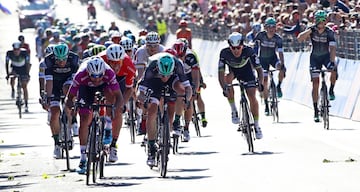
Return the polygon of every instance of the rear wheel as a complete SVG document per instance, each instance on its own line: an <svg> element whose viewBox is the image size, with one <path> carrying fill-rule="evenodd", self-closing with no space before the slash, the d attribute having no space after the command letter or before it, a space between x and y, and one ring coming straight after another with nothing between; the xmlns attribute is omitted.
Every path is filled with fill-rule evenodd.
<svg viewBox="0 0 360 192"><path fill-rule="evenodd" d="M329 129L329 102L327 94L327 88L325 87L323 87L322 92L322 114L324 126L324 129Z"/></svg>
<svg viewBox="0 0 360 192"><path fill-rule="evenodd" d="M129 113L129 122L130 120L129 124L131 139L131 143L135 144L135 130L136 126L135 121L136 123L135 116L134 104L133 101L134 103L132 96L129 101L130 102L129 105L130 108Z"/></svg>
<svg viewBox="0 0 360 192"><path fill-rule="evenodd" d="M278 105L277 95L275 83L272 80L271 82L270 89L269 93L270 91L270 98L271 108L271 112L273 117L273 121L279 122Z"/></svg>
<svg viewBox="0 0 360 192"><path fill-rule="evenodd" d="M86 177L86 184L89 185L90 178L90 174L94 172L96 170L90 170L95 166L91 166L95 163L96 154L95 147L95 142L96 136L95 129L96 123L93 121L92 121L89 134L88 145L88 152L87 156L88 160L87 162Z"/></svg>
<svg viewBox="0 0 360 192"><path fill-rule="evenodd" d="M61 115L61 120L62 126L61 126L63 137L63 147L65 152L66 158L67 171L68 170L70 170L70 165L69 148L69 142L71 142L69 138L72 137L69 134L68 130L67 121L67 117L64 111L63 111Z"/></svg>
<svg viewBox="0 0 360 192"><path fill-rule="evenodd" d="M198 137L201 137L201 135L199 123L199 119L196 108L195 101L193 101L193 115L192 119L195 127L196 133Z"/></svg>
<svg viewBox="0 0 360 192"><path fill-rule="evenodd" d="M248 151L250 152L254 152L253 141L252 128L250 122L248 106L246 102L243 102L242 105L242 120L243 126L245 130L245 135L248 146Z"/></svg>

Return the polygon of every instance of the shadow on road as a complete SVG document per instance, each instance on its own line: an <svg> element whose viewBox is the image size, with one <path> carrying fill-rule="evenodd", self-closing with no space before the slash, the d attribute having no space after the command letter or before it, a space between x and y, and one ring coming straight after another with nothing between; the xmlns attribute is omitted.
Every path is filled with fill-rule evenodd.
<svg viewBox="0 0 360 192"><path fill-rule="evenodd" d="M243 155L271 155L278 154L282 154L282 152L274 152L266 151L263 151L259 152L255 152L251 153L251 152L240 154Z"/></svg>
<svg viewBox="0 0 360 192"><path fill-rule="evenodd" d="M213 151L204 152L206 151L202 152L180 152L177 154L182 155L208 155L217 153L219 152Z"/></svg>

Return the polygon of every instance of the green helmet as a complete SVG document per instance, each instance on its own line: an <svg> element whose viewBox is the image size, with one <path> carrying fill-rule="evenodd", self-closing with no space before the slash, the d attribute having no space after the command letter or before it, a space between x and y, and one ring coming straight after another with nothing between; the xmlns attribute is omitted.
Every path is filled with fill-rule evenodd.
<svg viewBox="0 0 360 192"><path fill-rule="evenodd" d="M272 17L268 17L265 21L265 26L276 26L276 20Z"/></svg>
<svg viewBox="0 0 360 192"><path fill-rule="evenodd" d="M173 73L175 65L175 62L172 56L168 53L160 53L157 64L159 71L160 74L164 76L169 76Z"/></svg>
<svg viewBox="0 0 360 192"><path fill-rule="evenodd" d="M94 46L90 49L90 51L92 56L96 55L105 50L106 50L106 47L103 45L96 45Z"/></svg>
<svg viewBox="0 0 360 192"><path fill-rule="evenodd" d="M315 12L314 16L316 24L318 24L318 23L326 21L327 17L327 13L323 10L319 10Z"/></svg>
<svg viewBox="0 0 360 192"><path fill-rule="evenodd" d="M55 58L61 60L65 60L67 57L69 53L69 49L67 45L64 43L60 43L56 45L55 46L53 52L54 52Z"/></svg>

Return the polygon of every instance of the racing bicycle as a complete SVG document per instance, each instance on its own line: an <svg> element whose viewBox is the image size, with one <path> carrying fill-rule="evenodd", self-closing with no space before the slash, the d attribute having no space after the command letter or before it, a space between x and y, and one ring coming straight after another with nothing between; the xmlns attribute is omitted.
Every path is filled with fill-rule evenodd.
<svg viewBox="0 0 360 192"><path fill-rule="evenodd" d="M273 117L273 121L279 122L279 115L278 102L277 91L273 75L273 72L278 70L271 70L269 69L268 71L270 80L269 91L269 97L271 113Z"/></svg>
<svg viewBox="0 0 360 192"><path fill-rule="evenodd" d="M317 72L320 72L321 76L321 82L320 95L319 99L320 99L319 105L320 104L319 108L320 114L323 120L324 125L324 129L328 130L329 128L329 107L331 107L330 104L328 94L328 88L327 86L325 77L326 77L325 73L330 71L322 69L321 70L317 70Z"/></svg>

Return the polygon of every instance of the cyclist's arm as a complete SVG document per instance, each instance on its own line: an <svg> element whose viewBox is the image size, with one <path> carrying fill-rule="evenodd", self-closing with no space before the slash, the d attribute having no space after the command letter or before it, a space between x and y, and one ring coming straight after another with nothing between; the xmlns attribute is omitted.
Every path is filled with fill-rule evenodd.
<svg viewBox="0 0 360 192"><path fill-rule="evenodd" d="M9 63L10 61L9 52L7 52L5 61L6 73L8 77L9 75Z"/></svg>
<svg viewBox="0 0 360 192"><path fill-rule="evenodd" d="M335 63L336 55L336 42L334 32L331 31L329 34L328 41L329 39L329 43L330 57L330 61Z"/></svg>
<svg viewBox="0 0 360 192"><path fill-rule="evenodd" d="M225 64L224 60L221 55L221 52L220 54L220 59L218 63L218 81L220 85L220 86L222 89L223 91L226 88L225 85L226 87L225 82Z"/></svg>
<svg viewBox="0 0 360 192"><path fill-rule="evenodd" d="M297 37L298 41L301 42L302 42L309 38L311 33L312 33L312 29L310 28L309 28L304 31L300 33L299 34Z"/></svg>

